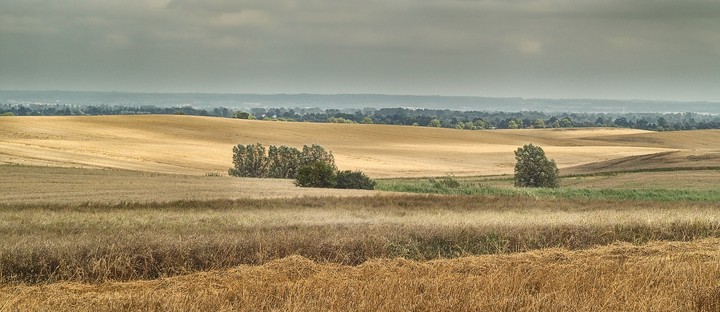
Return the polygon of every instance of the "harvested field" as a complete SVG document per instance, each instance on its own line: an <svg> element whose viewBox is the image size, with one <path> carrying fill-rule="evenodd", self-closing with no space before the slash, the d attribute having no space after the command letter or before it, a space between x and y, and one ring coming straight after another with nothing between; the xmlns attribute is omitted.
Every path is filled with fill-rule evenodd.
<svg viewBox="0 0 720 312"><path fill-rule="evenodd" d="M380 193L376 191L304 188L296 187L292 180L243 178L229 177L221 173L215 173L222 176L207 176L166 174L120 170L110 170L0 165L0 197L4 205L44 205L77 204L90 202L107 204L161 202L191 200L200 201L218 199L279 198L310 196L365 196Z"/></svg>
<svg viewBox="0 0 720 312"><path fill-rule="evenodd" d="M511 174L514 161L513 151L522 144L533 143L543 146L550 157L555 159L561 168L612 160L619 158L682 150L702 158L707 152L719 149L720 131L699 131L655 133L630 129L599 128L595 129L568 129L469 131L420 127L376 125L303 123L256 121L203 117L162 115L156 116L31 117L5 117L0 125L0 162L30 165L121 169L150 172L201 175L213 171L225 172L231 165L232 145L259 143L266 145L287 145L297 147L307 144L319 143L334 153L339 167L343 169L362 170L372 177L439 176L447 174L465 175Z"/></svg>
<svg viewBox="0 0 720 312"><path fill-rule="evenodd" d="M650 171L657 170L680 171L688 169L712 169L716 170L720 169L720 149L713 150L698 150L661 152L654 154L631 156L566 168L562 169L561 174L565 175L614 172ZM720 147L720 142L715 145Z"/></svg>
<svg viewBox="0 0 720 312"><path fill-rule="evenodd" d="M551 249L507 255L494 255L425 262L417 262L400 259L372 260L356 267L333 264L319 264L301 257L291 257L271 262L261 266L240 266L235 268L151 281L118 282L98 284L60 283L45 285L0 285L0 301L4 310L13 311L43 310L116 311L138 310L147 311L256 311L260 310L309 311L365 311L369 310L456 311L718 311L720 303L720 239L706 239L692 242L657 242L639 246L624 243L578 251Z"/></svg>

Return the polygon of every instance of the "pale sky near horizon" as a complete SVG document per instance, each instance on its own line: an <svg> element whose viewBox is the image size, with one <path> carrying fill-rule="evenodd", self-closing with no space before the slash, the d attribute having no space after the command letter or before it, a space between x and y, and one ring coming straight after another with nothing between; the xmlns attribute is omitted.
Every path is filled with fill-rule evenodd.
<svg viewBox="0 0 720 312"><path fill-rule="evenodd" d="M0 89L237 93L366 93L511 97L630 99L697 101L720 101L720 0L393 0L380 1L339 0L249 0L0 0Z"/></svg>

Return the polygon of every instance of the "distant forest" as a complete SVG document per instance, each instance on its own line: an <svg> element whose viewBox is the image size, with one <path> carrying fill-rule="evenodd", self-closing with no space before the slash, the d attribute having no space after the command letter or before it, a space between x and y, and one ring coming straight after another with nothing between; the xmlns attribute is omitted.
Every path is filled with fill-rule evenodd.
<svg viewBox="0 0 720 312"><path fill-rule="evenodd" d="M361 123L452 128L473 130L480 129L558 128L581 127L618 127L660 131L706 129L720 129L720 115L691 113L549 113L533 111L508 112L465 111L457 110L396 108L332 109L310 108L253 108L248 111L238 111L223 107L208 109L200 109L189 106L172 107L108 105L25 104L0 104L0 115L11 116L69 116L104 115L170 114L189 115L296 122Z"/></svg>

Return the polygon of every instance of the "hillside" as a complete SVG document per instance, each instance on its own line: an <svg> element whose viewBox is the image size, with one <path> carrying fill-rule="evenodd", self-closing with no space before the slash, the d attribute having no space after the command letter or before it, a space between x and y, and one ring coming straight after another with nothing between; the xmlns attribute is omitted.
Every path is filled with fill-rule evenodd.
<svg viewBox="0 0 720 312"><path fill-rule="evenodd" d="M151 115L145 116L50 117L8 117L0 119L0 163L49 166L93 168L110 168L160 173L203 174L213 171L225 172L231 165L232 145L259 143L266 145L287 145L296 147L317 143L334 153L339 168L364 171L373 177L396 177L454 175L488 175L512 173L514 161L513 150L526 143L538 144L563 168L609 161L625 157L680 151L690 156L699 157L720 150L720 131L705 131L658 133L627 129L574 129L467 131L462 130L380 125L292 123L185 116Z"/></svg>

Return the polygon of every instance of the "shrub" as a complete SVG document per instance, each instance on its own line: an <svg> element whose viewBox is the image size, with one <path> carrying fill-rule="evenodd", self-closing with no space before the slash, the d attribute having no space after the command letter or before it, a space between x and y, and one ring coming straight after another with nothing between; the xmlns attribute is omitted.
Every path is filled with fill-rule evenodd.
<svg viewBox="0 0 720 312"><path fill-rule="evenodd" d="M529 144L515 150L515 156L517 161L515 167L515 187L541 187L554 188L559 186L558 169L555 162L547 157L541 147Z"/></svg>
<svg viewBox="0 0 720 312"><path fill-rule="evenodd" d="M298 170L295 183L297 186L306 187L331 188L335 187L337 178L334 166L326 162L318 161L311 164L303 166Z"/></svg>
<svg viewBox="0 0 720 312"><path fill-rule="evenodd" d="M351 171L347 170L337 172L336 177L336 183L335 188L344 189L360 189L373 190L376 184L375 182L363 173L359 171Z"/></svg>

